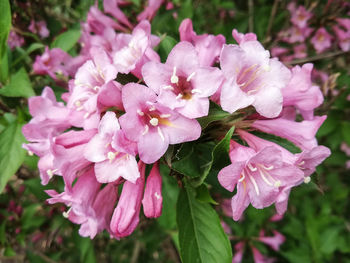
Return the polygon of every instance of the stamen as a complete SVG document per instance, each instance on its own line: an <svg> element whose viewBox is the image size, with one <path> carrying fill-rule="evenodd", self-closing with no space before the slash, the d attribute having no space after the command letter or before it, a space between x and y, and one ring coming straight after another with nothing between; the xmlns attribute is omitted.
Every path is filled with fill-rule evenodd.
<svg viewBox="0 0 350 263"><path fill-rule="evenodd" d="M50 180L52 178L55 172L57 172L58 169L54 169L54 170L49 169L46 171L48 176L49 176Z"/></svg>
<svg viewBox="0 0 350 263"><path fill-rule="evenodd" d="M144 116L144 113L140 110L138 108L137 112L140 116Z"/></svg>
<svg viewBox="0 0 350 263"><path fill-rule="evenodd" d="M199 93L202 93L202 91L198 89L192 89L191 93L193 94L197 93L201 94Z"/></svg>
<svg viewBox="0 0 350 263"><path fill-rule="evenodd" d="M237 181L240 182L244 181L245 177L245 175L244 171L242 171L241 175L242 177Z"/></svg>
<svg viewBox="0 0 350 263"><path fill-rule="evenodd" d="M252 166L249 162L248 167L249 169L254 172L255 171L257 171L257 168Z"/></svg>
<svg viewBox="0 0 350 263"><path fill-rule="evenodd" d="M152 105L149 109L149 111L155 111L156 110L155 106Z"/></svg>
<svg viewBox="0 0 350 263"><path fill-rule="evenodd" d="M111 163L113 160L114 160L117 154L113 152L108 152L107 157Z"/></svg>
<svg viewBox="0 0 350 263"><path fill-rule="evenodd" d="M77 108L81 107L81 101L77 100L78 101L74 101L76 102L74 103Z"/></svg>
<svg viewBox="0 0 350 263"><path fill-rule="evenodd" d="M178 94L176 98L177 100L182 98L184 96L181 94L182 93Z"/></svg>
<svg viewBox="0 0 350 263"><path fill-rule="evenodd" d="M186 79L188 83L191 79L192 77L193 79L193 77L196 73L197 72L193 72L187 77L188 78Z"/></svg>
<svg viewBox="0 0 350 263"><path fill-rule="evenodd" d="M29 150L28 153L29 156L33 156L35 154L33 152Z"/></svg>
<svg viewBox="0 0 350 263"><path fill-rule="evenodd" d="M270 170L274 169L274 166L272 165L268 167L267 167L264 165L261 166L266 170Z"/></svg>
<svg viewBox="0 0 350 263"><path fill-rule="evenodd" d="M156 192L155 191L154 196L155 196L158 201L161 197L157 192Z"/></svg>
<svg viewBox="0 0 350 263"><path fill-rule="evenodd" d="M306 184L310 183L311 179L310 176L308 176L304 178L304 183Z"/></svg>
<svg viewBox="0 0 350 263"><path fill-rule="evenodd" d="M249 177L253 185L258 196L259 196L260 193L259 190L258 186L254 178L252 177L254 176L251 176Z"/></svg>
<svg viewBox="0 0 350 263"><path fill-rule="evenodd" d="M84 119L87 119L89 117L90 113L88 112L84 115Z"/></svg>
<svg viewBox="0 0 350 263"><path fill-rule="evenodd" d="M72 208L69 208L68 211L65 211L62 213L63 217L68 218L69 216L69 214Z"/></svg>
<svg viewBox="0 0 350 263"><path fill-rule="evenodd" d="M171 77L171 83L176 84L174 83L178 83L179 80L177 76L176 75L176 67L174 67L173 70L173 75Z"/></svg>
<svg viewBox="0 0 350 263"><path fill-rule="evenodd" d="M158 118L151 118L153 119L149 119L151 120L149 121L152 126L157 126L159 122Z"/></svg>
<svg viewBox="0 0 350 263"><path fill-rule="evenodd" d="M300 166L305 164L305 161L303 161L299 163Z"/></svg>
<svg viewBox="0 0 350 263"><path fill-rule="evenodd" d="M147 125L145 125L145 128L142 134L143 135L147 134L149 130L149 126Z"/></svg>
<svg viewBox="0 0 350 263"><path fill-rule="evenodd" d="M281 186L281 182L282 181L278 180L274 183L274 187L275 187L277 188Z"/></svg>
<svg viewBox="0 0 350 263"><path fill-rule="evenodd" d="M167 118L171 117L171 114L161 114L160 117L163 118Z"/></svg>
<svg viewBox="0 0 350 263"><path fill-rule="evenodd" d="M163 134L159 126L158 125L158 130L157 128L159 136L161 137L162 141L165 141L164 135Z"/></svg>
<svg viewBox="0 0 350 263"><path fill-rule="evenodd" d="M259 174L260 174L262 178L266 183L267 184L271 186L273 185L270 181L269 182L265 176L264 177L264 173L261 168L260 170L259 168Z"/></svg>
<svg viewBox="0 0 350 263"><path fill-rule="evenodd" d="M172 86L168 85L166 86L164 86L163 89L166 90L174 90L174 88Z"/></svg>

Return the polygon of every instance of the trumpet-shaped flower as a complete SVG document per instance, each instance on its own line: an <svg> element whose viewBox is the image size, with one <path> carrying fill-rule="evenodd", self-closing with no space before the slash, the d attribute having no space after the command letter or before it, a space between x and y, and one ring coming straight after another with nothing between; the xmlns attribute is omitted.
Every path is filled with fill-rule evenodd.
<svg viewBox="0 0 350 263"><path fill-rule="evenodd" d="M147 85L160 96L156 99L161 103L187 117L192 119L208 115L209 105L209 101L208 97L215 93L222 81L222 74L219 69L211 67L201 67L199 63L198 55L193 45L187 42L181 42L172 49L165 64L150 62L144 65L142 69L142 74Z"/></svg>
<svg viewBox="0 0 350 263"><path fill-rule="evenodd" d="M95 163L94 167L97 180L101 183L107 183L116 181L121 177L131 182L135 183L137 179L140 175L135 157L136 153L136 144L126 139L120 127L114 112L107 112L103 117L99 125L98 132L89 142L86 147L84 155L87 160Z"/></svg>
<svg viewBox="0 0 350 263"><path fill-rule="evenodd" d="M170 144L175 144L195 140L200 137L201 129L199 123L195 120L187 118L157 102L157 96L153 91L145 86L133 83L129 83L122 88L122 99L126 113L119 118L120 125L126 136L129 140L137 142L138 152L141 160L146 163L153 163L159 159L165 152Z"/></svg>
<svg viewBox="0 0 350 263"><path fill-rule="evenodd" d="M258 113L265 117L272 118L278 116L282 109L282 104L283 100L281 91L287 84L290 78L290 71L281 63L276 59L270 59L270 55L268 51L264 49L258 41L242 41L241 45L224 45L220 57L220 64L223 72L226 79L221 88L221 93L220 102L223 109L231 113L239 109L245 108L250 105L254 106Z"/></svg>
<svg viewBox="0 0 350 263"><path fill-rule="evenodd" d="M253 207L260 209L271 205L281 198L281 194L284 189L289 189L301 181L303 177L303 172L293 165L283 160L282 152L277 148L272 146L266 147L260 151L256 151L250 147L246 147L232 141L231 146L230 157L232 164L222 169L219 173L218 178L221 185L228 190L233 191L237 186L237 193L232 199L233 220L239 220L246 207L251 203Z"/></svg>

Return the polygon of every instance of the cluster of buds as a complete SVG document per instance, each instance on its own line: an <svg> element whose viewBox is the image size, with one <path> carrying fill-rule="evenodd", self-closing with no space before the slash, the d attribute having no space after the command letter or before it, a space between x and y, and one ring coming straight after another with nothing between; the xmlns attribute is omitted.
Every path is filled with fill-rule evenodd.
<svg viewBox="0 0 350 263"><path fill-rule="evenodd" d="M188 18L180 24L180 42L173 47L165 63L161 63L159 55L153 49L161 40L152 34L149 20L142 20L134 27L126 18L114 1L104 0L105 12L114 16L117 20L104 14L95 6L90 9L86 23L82 23L81 53L75 58L58 49L46 50L42 56L38 56L33 67L37 73L50 75L56 80L57 75L63 75L68 78L68 91L62 95L63 102L58 102L51 88L45 87L41 96L29 98L29 111L34 118L23 127L23 132L29 143L23 147L40 158L38 165L42 182L46 185L54 175L62 176L65 183L64 192L58 193L54 190L46 191L50 196L49 203L64 203L69 209L64 214L70 221L81 225L79 233L92 238L102 230L107 230L112 237L119 238L129 235L134 231L139 221L141 204L146 217L159 217L162 209L161 177L158 164L170 145L197 140L203 132L197 118L208 116L210 102L219 104L223 110L232 113L240 113L240 120L235 120L236 132L249 146L232 141L230 152L232 164L219 172L219 180L222 186L231 191L237 186L237 193L232 200L233 219L238 220L249 203L260 209L275 203L279 213L285 213L290 189L303 182L308 182L317 165L323 161L330 153L326 147L318 146L314 135L327 116L314 116L313 112L324 100L318 87L312 85L310 78L311 64L289 69L275 58L270 58L270 53L258 42L255 34L250 33L245 35L233 30L233 36L238 44L227 44L224 35L196 35ZM294 154L274 143L261 139L249 132L258 130L288 139L303 151L298 154ZM145 173L146 164L153 164L150 174ZM148 18L154 16L149 7L147 15L138 16ZM247 106L254 110L246 113Z"/></svg>

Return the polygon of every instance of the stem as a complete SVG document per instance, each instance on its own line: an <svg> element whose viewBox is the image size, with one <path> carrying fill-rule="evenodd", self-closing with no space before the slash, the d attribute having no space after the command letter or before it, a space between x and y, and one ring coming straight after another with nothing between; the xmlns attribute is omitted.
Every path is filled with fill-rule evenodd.
<svg viewBox="0 0 350 263"><path fill-rule="evenodd" d="M254 19L253 21L254 13L254 5L253 0L248 0L248 11L249 15L248 22L248 26L249 32L253 32L254 26Z"/></svg>
<svg viewBox="0 0 350 263"><path fill-rule="evenodd" d="M316 55L315 56L302 59L297 59L289 62L285 62L285 64L290 65L300 64L310 62L333 57L345 54L350 52L350 51L335 51L337 52L333 52Z"/></svg>
<svg viewBox="0 0 350 263"><path fill-rule="evenodd" d="M139 255L141 248L141 242L137 240L136 239L134 248L133 250L132 257L130 261L130 263L136 263L138 260Z"/></svg>
<svg viewBox="0 0 350 263"><path fill-rule="evenodd" d="M270 36L273 23L277 10L278 5L279 1L280 0L275 0L272 8L268 24L266 36L264 43L265 41L265 43L270 41L271 40L271 36Z"/></svg>

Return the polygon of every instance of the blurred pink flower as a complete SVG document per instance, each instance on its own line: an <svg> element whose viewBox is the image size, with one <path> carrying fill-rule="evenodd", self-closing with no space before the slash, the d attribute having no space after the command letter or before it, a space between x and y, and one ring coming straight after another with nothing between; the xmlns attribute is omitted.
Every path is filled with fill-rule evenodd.
<svg viewBox="0 0 350 263"><path fill-rule="evenodd" d="M324 50L328 49L331 45L332 36L328 33L324 27L320 27L322 28L319 28L311 39L311 43L312 43L317 53L322 53Z"/></svg>

